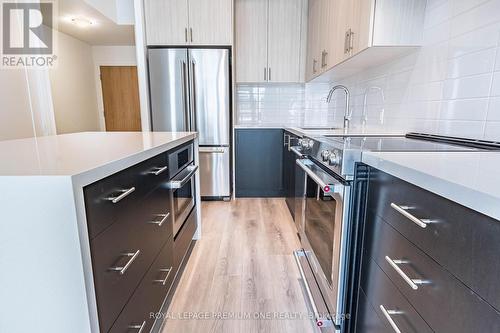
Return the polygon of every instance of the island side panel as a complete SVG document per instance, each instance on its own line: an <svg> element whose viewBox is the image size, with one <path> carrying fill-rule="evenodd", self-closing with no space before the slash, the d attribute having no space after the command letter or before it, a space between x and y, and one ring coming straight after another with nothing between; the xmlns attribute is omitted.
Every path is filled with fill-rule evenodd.
<svg viewBox="0 0 500 333"><path fill-rule="evenodd" d="M68 332L83 333L91 332L80 247L74 203L72 184L70 177L21 176L23 177L0 177L0 255L0 266L2 270L0 277L0 294L3 300L0 304L0 332L43 332L64 333Z"/></svg>
<svg viewBox="0 0 500 333"><path fill-rule="evenodd" d="M195 175L196 203L196 210L197 228L193 237L194 240L198 240L201 239L202 226L201 223L202 219L201 212L201 196L200 191L201 187L200 176L200 172L198 168ZM194 157L195 165L199 165L199 141L197 136L194 141Z"/></svg>

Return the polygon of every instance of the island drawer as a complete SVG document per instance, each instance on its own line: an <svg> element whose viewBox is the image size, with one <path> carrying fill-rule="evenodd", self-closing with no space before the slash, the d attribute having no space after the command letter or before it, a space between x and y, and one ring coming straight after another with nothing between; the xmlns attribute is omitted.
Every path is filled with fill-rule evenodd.
<svg viewBox="0 0 500 333"><path fill-rule="evenodd" d="M391 328L388 327L381 321L376 312L368 301L364 291L361 288L359 291L358 308L356 320L355 333L386 333Z"/></svg>
<svg viewBox="0 0 500 333"><path fill-rule="evenodd" d="M368 270L362 274L361 287L365 292L369 302L378 315L381 320L387 327L391 327L391 321L401 332L410 333L428 333L433 332L432 330L412 306L398 290L374 261L367 257L364 258L363 270ZM391 329L388 328L385 330L390 333Z"/></svg>
<svg viewBox="0 0 500 333"><path fill-rule="evenodd" d="M371 257L424 319L435 332L470 332L474 331L493 332L500 332L500 314L493 308L442 267L407 240L390 225L374 214L368 212L367 221L367 236L365 244L366 255ZM448 320L442 320L445 313Z"/></svg>
<svg viewBox="0 0 500 333"><path fill-rule="evenodd" d="M87 222L89 233L89 237L92 239L112 224L120 220L139 204L137 203L156 187L162 183L168 181L167 158L166 152L154 157L89 185L84 188Z"/></svg>
<svg viewBox="0 0 500 333"><path fill-rule="evenodd" d="M173 266L173 243L171 238L164 246L135 291L125 307L111 328L110 333L139 332L142 326L142 332L149 332L154 324L154 316L160 309L174 280L175 274L175 270Z"/></svg>
<svg viewBox="0 0 500 333"><path fill-rule="evenodd" d="M196 205L192 210L188 217L174 239L174 263L176 268L179 268L181 264L184 257L185 256L193 238L196 228Z"/></svg>
<svg viewBox="0 0 500 333"><path fill-rule="evenodd" d="M442 266L498 310L500 310L500 285L497 280L500 275L500 266L498 262L498 244L500 244L500 222L404 181L380 171L372 169L368 197L368 210L375 213L392 226L411 242Z"/></svg>
<svg viewBox="0 0 500 333"><path fill-rule="evenodd" d="M172 230L170 221L160 225L151 222L148 218L149 207L143 204L138 211L130 213L124 220L114 224L90 242L94 279L99 317L101 328L108 330L126 303L165 242L171 238Z"/></svg>

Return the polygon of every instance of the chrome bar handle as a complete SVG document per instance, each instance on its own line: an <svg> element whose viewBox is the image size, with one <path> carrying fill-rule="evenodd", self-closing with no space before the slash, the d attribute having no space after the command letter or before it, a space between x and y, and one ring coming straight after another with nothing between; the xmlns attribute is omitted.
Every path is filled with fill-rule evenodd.
<svg viewBox="0 0 500 333"><path fill-rule="evenodd" d="M284 144L283 142L284 147L288 147L289 149L290 141L290 135L289 135L285 133L283 134Z"/></svg>
<svg viewBox="0 0 500 333"><path fill-rule="evenodd" d="M138 325L133 325L133 324L128 326L128 329L136 329L138 330L137 333L142 333L144 328L146 324L146 321L143 321L142 324Z"/></svg>
<svg viewBox="0 0 500 333"><path fill-rule="evenodd" d="M158 214L157 216L161 217L162 219L159 221L150 221L147 223L154 224L158 225L158 227L160 227L166 222L170 215L170 212L166 213L168 214Z"/></svg>
<svg viewBox="0 0 500 333"><path fill-rule="evenodd" d="M417 290L419 285L428 283L429 282L424 280L418 279L413 279L408 276L398 265L401 264L407 264L410 262L403 260L394 260L389 257L390 256L385 256L385 259L391 266L407 283L413 290Z"/></svg>
<svg viewBox="0 0 500 333"><path fill-rule="evenodd" d="M407 211L413 208L406 206L401 206L394 203L391 203L391 207L404 216L422 228L426 228L429 223L433 222L432 220L428 219L420 219L414 216Z"/></svg>
<svg viewBox="0 0 500 333"><path fill-rule="evenodd" d="M352 56L352 52L354 49L354 35L355 33L351 30L353 29L349 29L349 35L350 33L349 40L349 51L351 54Z"/></svg>
<svg viewBox="0 0 500 333"><path fill-rule="evenodd" d="M271 78L271 69L269 66L268 71L268 81L269 81L273 80Z"/></svg>
<svg viewBox="0 0 500 333"><path fill-rule="evenodd" d="M118 271L120 275L126 274L125 273L133 262L134 262L140 253L140 250L135 251L137 252L123 253L122 256L126 256L130 257L130 258L124 266L118 266L110 267L109 270L114 271Z"/></svg>
<svg viewBox="0 0 500 333"><path fill-rule="evenodd" d="M350 44L349 37L350 39L350 30L351 29L347 30L345 34L344 47L344 55L346 55L349 51L349 47L351 46L347 46Z"/></svg>
<svg viewBox="0 0 500 333"><path fill-rule="evenodd" d="M190 26L190 30L189 28L190 32L190 41L193 42L193 30Z"/></svg>
<svg viewBox="0 0 500 333"><path fill-rule="evenodd" d="M325 184L321 178L319 177L303 163L303 160L297 159L296 163L305 173L315 181L317 185L321 187L322 190L327 193L330 192L330 186L329 184Z"/></svg>
<svg viewBox="0 0 500 333"><path fill-rule="evenodd" d="M200 154L205 153L219 153L217 154L225 153L226 151L225 147L199 147L199 152Z"/></svg>
<svg viewBox="0 0 500 333"><path fill-rule="evenodd" d="M192 68L192 72L191 76L192 80L191 85L192 83L192 100L191 102L193 127L191 130L197 131L197 119L196 98L196 83L195 68L196 64L193 60L191 63Z"/></svg>
<svg viewBox="0 0 500 333"><path fill-rule="evenodd" d="M158 271L163 272L167 272L167 273L166 277L162 280L158 279L159 280L153 280L154 283L157 283L162 285L165 286L168 280L170 274L173 268L174 267L171 267L167 269L161 269Z"/></svg>
<svg viewBox="0 0 500 333"><path fill-rule="evenodd" d="M126 197L135 191L136 189L135 187L131 187L131 188L124 190L120 191L122 192L119 196L106 198L109 200L114 204L118 203L119 202Z"/></svg>
<svg viewBox="0 0 500 333"><path fill-rule="evenodd" d="M186 26L185 31L185 42L188 42L188 30Z"/></svg>
<svg viewBox="0 0 500 333"><path fill-rule="evenodd" d="M187 65L185 61L181 61L182 65L182 88L181 90L183 99L184 109L184 118L187 130L191 132L191 127L188 110L189 109L188 100L188 96L187 92L188 88L187 83L188 82L187 77ZM187 27L186 29L186 43L187 41Z"/></svg>
<svg viewBox="0 0 500 333"><path fill-rule="evenodd" d="M267 81L267 69L268 68L264 67L264 81Z"/></svg>
<svg viewBox="0 0 500 333"><path fill-rule="evenodd" d="M167 187L170 189L178 189L183 187L192 177L198 168L198 166L189 166L185 168L190 172L182 179L180 180L173 180L167 183Z"/></svg>
<svg viewBox="0 0 500 333"><path fill-rule="evenodd" d="M380 309L391 326L396 333L401 333L401 331L396 324L392 318L391 315L396 315L404 313L402 311L390 310L386 310L384 306L382 305L380 305Z"/></svg>
<svg viewBox="0 0 500 333"><path fill-rule="evenodd" d="M153 169L157 169L153 171L153 170L148 173L155 175L156 176L157 176L161 174L167 170L168 170L168 166L163 166L165 167L157 167Z"/></svg>

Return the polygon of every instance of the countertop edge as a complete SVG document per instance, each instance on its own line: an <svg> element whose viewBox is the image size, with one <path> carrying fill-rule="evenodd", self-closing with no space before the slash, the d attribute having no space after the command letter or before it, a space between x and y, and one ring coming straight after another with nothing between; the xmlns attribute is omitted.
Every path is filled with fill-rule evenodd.
<svg viewBox="0 0 500 333"><path fill-rule="evenodd" d="M454 182L423 172L402 164L387 160L380 156L369 152L364 152L362 158L362 162L379 170L387 173L433 193L497 220L500 220L500 205L498 205L498 199L488 194Z"/></svg>
<svg viewBox="0 0 500 333"><path fill-rule="evenodd" d="M79 187L83 187L134 165L185 143L189 141L193 140L197 137L197 133L192 133L185 136L146 150L135 153L93 168L74 175L67 175L72 178L73 186Z"/></svg>

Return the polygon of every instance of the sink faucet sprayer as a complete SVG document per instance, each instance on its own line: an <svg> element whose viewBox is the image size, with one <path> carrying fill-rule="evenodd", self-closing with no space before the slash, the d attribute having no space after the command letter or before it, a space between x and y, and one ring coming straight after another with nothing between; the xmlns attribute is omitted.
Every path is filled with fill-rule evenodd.
<svg viewBox="0 0 500 333"><path fill-rule="evenodd" d="M333 87L332 87L329 92L326 100L328 104L330 102L333 94L336 90L340 89L344 91L346 100L343 124L344 129L345 129L349 128L350 118L350 93L347 87L346 87L342 85L337 85Z"/></svg>

